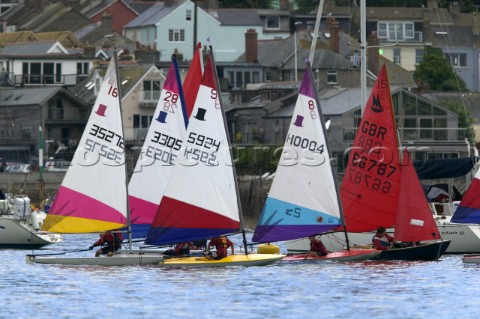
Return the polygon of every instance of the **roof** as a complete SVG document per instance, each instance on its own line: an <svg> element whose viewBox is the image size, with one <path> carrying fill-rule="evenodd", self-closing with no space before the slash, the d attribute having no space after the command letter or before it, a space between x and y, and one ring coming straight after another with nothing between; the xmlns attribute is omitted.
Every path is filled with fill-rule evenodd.
<svg viewBox="0 0 480 319"><path fill-rule="evenodd" d="M140 15L142 14L152 6L156 3L154 2L136 1L124 1L130 4L128 5L131 7Z"/></svg>
<svg viewBox="0 0 480 319"><path fill-rule="evenodd" d="M127 63L120 60L119 63L119 77L122 84L121 87L122 96L125 97L138 83L147 73L158 70L155 66L149 65L141 65L134 63ZM96 97L93 88L93 78L96 72L94 72L86 79L74 87L69 89L75 96L89 104L94 104ZM101 64L97 69L98 73L103 76L108 65L108 61ZM160 75L162 73L158 71Z"/></svg>
<svg viewBox="0 0 480 319"><path fill-rule="evenodd" d="M54 3L49 1L35 1L34 8L20 5L14 9L19 10L8 19L8 25L16 25L17 30L31 30L35 32L40 32L72 30L76 30L89 23L88 19L79 12L70 7L65 5L61 2Z"/></svg>
<svg viewBox="0 0 480 319"><path fill-rule="evenodd" d="M260 18L256 9L207 9L208 14L217 20L223 25L236 26L262 26L263 24Z"/></svg>
<svg viewBox="0 0 480 319"><path fill-rule="evenodd" d="M138 12L127 3L129 2L122 0L103 0L97 5L90 9L86 12L83 14L89 18L90 18L97 14L101 13L101 12L106 10L110 7L116 2L121 2L134 13L138 14Z"/></svg>
<svg viewBox="0 0 480 319"><path fill-rule="evenodd" d="M33 34L37 41L57 41L61 43L64 47L78 47L82 46L82 42L80 42L73 32L69 31L58 31L54 32L41 32L35 33Z"/></svg>
<svg viewBox="0 0 480 319"><path fill-rule="evenodd" d="M457 27L453 26L443 27L437 26L439 27L432 27L432 44L436 47L440 47L454 50L463 47L472 48L479 45L475 40L476 36L474 36L473 32L472 27Z"/></svg>
<svg viewBox="0 0 480 319"><path fill-rule="evenodd" d="M9 43L22 42L34 41L37 39L33 32L31 31L18 31L20 32L0 33L0 46L4 46Z"/></svg>
<svg viewBox="0 0 480 319"><path fill-rule="evenodd" d="M7 44L0 52L0 56L36 56L52 54L68 54L64 47L57 41L45 41L43 42L33 42L15 43Z"/></svg>
<svg viewBox="0 0 480 319"><path fill-rule="evenodd" d="M392 20L396 21L413 20L423 20L423 10L419 8L415 8L397 7L393 8L389 7L366 7L366 19L371 21L375 21L375 20L379 21Z"/></svg>
<svg viewBox="0 0 480 319"><path fill-rule="evenodd" d="M262 40L258 41L258 55L257 53L258 64L265 67L282 67L286 69L295 69L295 48L294 35L287 38L278 40ZM322 49L317 49L314 54L315 54L314 60L312 64L312 69L330 69L334 68L339 69L349 69L352 65L351 61L330 50ZM309 57L310 51L309 49L304 49L297 46L297 65L301 67L303 64L304 59ZM245 52L237 60L237 62L245 62ZM275 51L275 55L271 53Z"/></svg>
<svg viewBox="0 0 480 319"><path fill-rule="evenodd" d="M24 88L10 88L0 89L0 107L5 106L25 106L42 104L43 103L62 90L62 88L57 86L46 87Z"/></svg>
<svg viewBox="0 0 480 319"><path fill-rule="evenodd" d="M159 2L152 6L144 12L141 15L134 19L124 26L124 28L133 28L137 27L154 25L163 19L180 6L190 0L175 0L171 5L167 5L163 2Z"/></svg>

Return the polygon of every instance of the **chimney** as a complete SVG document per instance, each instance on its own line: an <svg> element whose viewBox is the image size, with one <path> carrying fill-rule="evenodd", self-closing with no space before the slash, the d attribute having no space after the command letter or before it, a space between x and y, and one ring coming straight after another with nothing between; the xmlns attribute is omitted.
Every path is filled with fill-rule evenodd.
<svg viewBox="0 0 480 319"><path fill-rule="evenodd" d="M339 53L339 23L332 17L328 17L327 19L327 23L329 28L330 36L330 50L335 51L333 52Z"/></svg>
<svg viewBox="0 0 480 319"><path fill-rule="evenodd" d="M280 10L285 10L289 11L290 9L289 5L289 1L287 0L280 0Z"/></svg>
<svg viewBox="0 0 480 319"><path fill-rule="evenodd" d="M110 13L106 11L102 14L101 23L101 28L104 30L113 30L112 23L112 17Z"/></svg>
<svg viewBox="0 0 480 319"><path fill-rule="evenodd" d="M367 66L370 71L376 75L379 71L379 40L375 31L373 31L369 36L367 40L368 51L367 52L368 56L367 57Z"/></svg>
<svg viewBox="0 0 480 319"><path fill-rule="evenodd" d="M258 49L257 32L253 29L248 29L246 33L245 34L245 61L250 63L254 62L258 62Z"/></svg>

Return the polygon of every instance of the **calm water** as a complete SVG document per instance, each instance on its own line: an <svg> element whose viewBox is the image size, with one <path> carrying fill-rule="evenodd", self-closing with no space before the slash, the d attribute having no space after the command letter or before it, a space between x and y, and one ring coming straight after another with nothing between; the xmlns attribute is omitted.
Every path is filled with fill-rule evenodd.
<svg viewBox="0 0 480 319"><path fill-rule="evenodd" d="M423 262L299 263L282 262L266 267L229 267L213 269L167 269L154 266L108 268L89 266L82 267L51 265L27 265L24 256L32 251L0 250L0 295L2 300L0 308L0 318L92 318L120 316L126 318L227 318L231 319L266 318L379 318L478 318L480 287L480 266L463 264L461 256L447 255L437 262ZM62 244L34 253L45 253L86 248L99 237L95 235L68 235ZM90 251L68 255L94 254ZM241 240L235 236L233 240L239 244Z"/></svg>

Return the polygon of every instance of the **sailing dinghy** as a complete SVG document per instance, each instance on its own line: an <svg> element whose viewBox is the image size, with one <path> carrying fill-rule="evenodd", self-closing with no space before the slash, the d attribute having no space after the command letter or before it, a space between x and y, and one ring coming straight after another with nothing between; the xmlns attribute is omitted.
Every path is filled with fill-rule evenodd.
<svg viewBox="0 0 480 319"><path fill-rule="evenodd" d="M155 118L150 125L141 153L138 159L128 187L131 222L132 238L145 238L147 235L162 198L184 138L188 121L177 63L176 57L172 55L172 60L155 112Z"/></svg>
<svg viewBox="0 0 480 319"><path fill-rule="evenodd" d="M204 257L177 257L165 258L159 265L164 266L206 267L223 266L250 266L267 265L282 259L285 255L275 254L249 254L247 250L235 171L233 164L225 117L221 101L217 77L211 52L207 58L202 80L193 111L179 155L177 159L163 197L145 242L149 245L161 245L200 240L228 234L233 234L241 230L245 247L245 254L238 254L218 260L210 260Z"/></svg>
<svg viewBox="0 0 480 319"><path fill-rule="evenodd" d="M325 124L315 89L310 65L307 61L305 70L283 151L268 195L253 237L252 241L256 243L268 243L302 238L327 232L344 225L335 172L334 168L331 164L331 155L326 136ZM308 256L304 254L288 256L282 260L289 261L316 260L355 261L367 260L376 256L379 252L369 249L352 251L348 245L346 250L330 253L325 256Z"/></svg>
<svg viewBox="0 0 480 319"><path fill-rule="evenodd" d="M473 179L459 204L458 208L456 209L451 221L455 223L480 224L480 202L479 198L480 188L480 170L477 171ZM480 254L468 254L463 256L463 261L466 263L471 263L480 264Z"/></svg>
<svg viewBox="0 0 480 319"><path fill-rule="evenodd" d="M405 151L403 165L400 165L399 143L386 67L383 65L368 101L352 146L340 192L345 213L346 222L350 232L367 232L376 230L379 226L388 227L395 227L394 240L411 243L423 242L412 246L382 251L375 259L416 260L437 260L446 250L451 241L442 241L437 227L414 167Z"/></svg>
<svg viewBox="0 0 480 319"><path fill-rule="evenodd" d="M121 108L121 99L118 76L117 58L115 53L110 62L97 98L76 152L48 214L42 226L42 230L61 233L96 233L128 227L128 243L131 247L130 220L127 196L127 180ZM70 265L140 265L160 262L164 256L160 254L124 253L116 254L111 257L61 257L49 255L26 255L27 263L57 264Z"/></svg>

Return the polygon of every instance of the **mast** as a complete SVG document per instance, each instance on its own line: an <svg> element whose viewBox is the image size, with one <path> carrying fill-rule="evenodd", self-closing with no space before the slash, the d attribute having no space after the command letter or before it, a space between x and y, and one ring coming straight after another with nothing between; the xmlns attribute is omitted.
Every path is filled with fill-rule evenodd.
<svg viewBox="0 0 480 319"><path fill-rule="evenodd" d="M209 48L212 64L214 70L215 82L217 88L217 92L219 101L221 107L221 111L228 145L231 158L232 158L232 168L234 176L235 184L235 189L237 197L237 203L239 211L239 215L240 227L242 235L244 248L245 252L245 255L248 255L246 235L245 233L243 215L242 208L239 191L235 166L233 162L233 156L230 139L227 123L226 117L221 99L221 95L219 91L220 87L215 63L214 58L212 46L209 46Z"/></svg>
<svg viewBox="0 0 480 319"><path fill-rule="evenodd" d="M125 198L126 202L126 206L127 212L126 210L127 223L128 245L130 254L132 251L132 233L131 228L130 211L128 195L128 173L126 159L126 148L124 142L124 157L125 163L124 162L125 175L125 179L126 196ZM120 109L120 117L122 133L122 138L124 141L125 135L123 122L122 105L121 85L119 73L119 68L116 47L113 52L113 57L115 64L116 81L117 83L118 97Z"/></svg>
<svg viewBox="0 0 480 319"><path fill-rule="evenodd" d="M367 102L366 99L366 67L367 69L366 60L366 51L367 47L366 38L366 0L360 0L360 25L361 39L360 37L361 43L361 57L360 61L361 67L360 83L361 91L361 113L362 115Z"/></svg>
<svg viewBox="0 0 480 319"><path fill-rule="evenodd" d="M327 163L330 165L333 177L334 184L336 192L337 201L339 206L340 215L345 235L347 250L350 251L350 247L348 235L346 228L345 220L341 200L339 188L337 180L337 175L335 167L332 163L332 155L330 147L327 145L328 155L330 159L330 163ZM322 130L325 138L325 140L328 144L328 140L323 113L320 106L318 95L316 89L314 89L315 99L317 103L317 108L321 123ZM310 61L306 61L306 69L310 74L310 78L313 79L313 73L311 68Z"/></svg>
<svg viewBox="0 0 480 319"><path fill-rule="evenodd" d="M311 46L309 58L310 63L313 63L314 54L317 40L321 18L323 8L324 0L320 0L315 24L314 33Z"/></svg>
<svg viewBox="0 0 480 319"><path fill-rule="evenodd" d="M38 157L39 185L39 197L40 203L43 199L44 195L44 190L43 169L43 157L44 143L43 130L41 125L39 126L38 139Z"/></svg>

